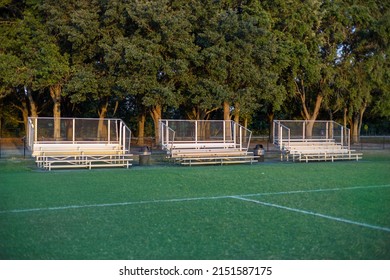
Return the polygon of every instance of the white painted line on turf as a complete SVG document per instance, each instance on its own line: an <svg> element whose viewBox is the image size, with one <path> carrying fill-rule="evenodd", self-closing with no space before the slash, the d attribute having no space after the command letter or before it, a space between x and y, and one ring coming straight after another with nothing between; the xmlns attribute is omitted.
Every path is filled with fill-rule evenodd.
<svg viewBox="0 0 390 280"><path fill-rule="evenodd" d="M246 194L230 195L218 196L204 197L182 198L159 200L133 201L127 202L110 203L100 204L74 205L40 208L32 208L22 209L6 210L0 211L0 214L21 213L31 212L46 211L67 210L74 209L93 208L106 207L125 206L145 204L167 203L172 202L185 202L189 201L210 200L224 199L234 197L248 197L259 196L282 195L294 194L311 193L320 192L349 190L364 189L386 188L390 187L390 183L389 185L360 186L341 188L320 189L308 190L298 190L294 191L274 192L262 193Z"/></svg>
<svg viewBox="0 0 390 280"><path fill-rule="evenodd" d="M360 186L341 188L331 188L323 189L303 190L290 191L276 192L262 193L248 194L238 195L236 196L243 197L264 196L273 195L297 194L307 193L326 192L339 191L350 190L369 189L382 188L386 188L390 187L390 184L386 185L382 185L364 186Z"/></svg>
<svg viewBox="0 0 390 280"><path fill-rule="evenodd" d="M131 205L152 204L162 203L177 202L183 202L192 201L221 199L225 198L229 198L232 196L218 196L216 197L208 197L186 198L171 199L161 200L156 200L136 201L130 202L112 203L100 204L78 205L73 205L56 207L38 208L23 209L19 209L4 211L0 211L0 214L15 213L33 212L42 211L68 210L71 209L94 208L104 207L127 206Z"/></svg>
<svg viewBox="0 0 390 280"><path fill-rule="evenodd" d="M290 211L319 217L335 221L351 224L360 226L372 229L388 232L390 232L390 228L377 226L369 224L354 221L342 218L326 215L310 211L298 209L284 206L272 203L265 202L257 200L251 199L246 198L238 196L232 196L231 198L254 203L259 204L265 206L277 208Z"/></svg>

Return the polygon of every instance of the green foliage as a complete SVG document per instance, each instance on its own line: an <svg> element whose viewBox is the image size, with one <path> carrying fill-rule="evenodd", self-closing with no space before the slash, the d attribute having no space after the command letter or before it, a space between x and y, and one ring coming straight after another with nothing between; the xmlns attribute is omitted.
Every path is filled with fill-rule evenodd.
<svg viewBox="0 0 390 280"><path fill-rule="evenodd" d="M34 91L42 91L53 85L63 84L69 72L68 60L68 56L61 54L60 50L54 38L47 33L46 27L39 16L33 8L26 7L20 18L13 18L12 22L8 24L0 24L1 33L0 40L0 64L2 64L1 71L1 89L10 89L21 87L26 87Z"/></svg>
<svg viewBox="0 0 390 280"><path fill-rule="evenodd" d="M339 119L346 108L350 117L367 110L370 116L389 116L389 26L389 5L380 1L321 1L317 0L303 1L219 1L189 0L137 1L73 0L67 1L43 0L7 1L0 2L3 11L0 15L0 98L25 86L37 96L47 91L52 85L61 85L63 89L63 107L75 107L80 116L92 107L101 113L112 104L119 104L119 112L126 112L131 99L133 112L144 112L160 106L165 113L183 118L210 118L214 112L221 111L223 102L229 102L233 116L248 119L260 112L277 113L294 118L316 118L321 114L331 112ZM111 107L110 115L116 108Z"/></svg>

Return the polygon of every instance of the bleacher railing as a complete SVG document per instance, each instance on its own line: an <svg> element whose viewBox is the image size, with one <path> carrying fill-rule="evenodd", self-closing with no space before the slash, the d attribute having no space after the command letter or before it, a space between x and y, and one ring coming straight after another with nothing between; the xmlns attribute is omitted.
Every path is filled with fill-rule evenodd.
<svg viewBox="0 0 390 280"><path fill-rule="evenodd" d="M175 140L175 132L172 128L168 127L167 122L160 121L159 123L160 127L159 126L160 131L160 135L159 133L160 138L159 142L164 149L171 149L173 144Z"/></svg>
<svg viewBox="0 0 390 280"><path fill-rule="evenodd" d="M30 117L28 120L28 129L27 138L28 147L32 150L34 144L89 144L118 144L125 151L130 151L131 131L121 119L105 119L83 118L64 118L56 119L48 117Z"/></svg>
<svg viewBox="0 0 390 280"><path fill-rule="evenodd" d="M318 120L314 121L300 120L274 120L273 125L273 138L274 144L279 146L281 150L285 145L289 145L291 142L304 141L302 142L323 141L333 142L349 149L350 147L350 129L349 129L334 121L322 121Z"/></svg>
<svg viewBox="0 0 390 280"><path fill-rule="evenodd" d="M239 145L240 150L244 149L247 150L249 149L251 139L252 135L252 131L239 124L232 121L233 126L235 127L234 130L235 132L236 130L236 139L235 141L237 145Z"/></svg>
<svg viewBox="0 0 390 280"><path fill-rule="evenodd" d="M249 148L252 132L239 124L235 123L234 121L216 120L174 120L162 119L160 122L160 143L163 149L169 149L175 143L192 143L196 144L207 143L215 143L234 144L236 148L243 150Z"/></svg>

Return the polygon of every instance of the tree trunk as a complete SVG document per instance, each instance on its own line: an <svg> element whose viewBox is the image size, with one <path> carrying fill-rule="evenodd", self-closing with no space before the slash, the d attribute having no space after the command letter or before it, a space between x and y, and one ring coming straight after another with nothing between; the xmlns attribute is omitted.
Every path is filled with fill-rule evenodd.
<svg viewBox="0 0 390 280"><path fill-rule="evenodd" d="M233 140L233 133L231 125L230 105L229 102L225 101L223 103L223 116L225 123L225 139L228 140Z"/></svg>
<svg viewBox="0 0 390 280"><path fill-rule="evenodd" d="M210 114L214 111L218 110L220 108L214 108L209 110L201 109L197 108L199 107L193 107L190 113L187 113L187 115L188 119L193 120L207 120L210 118Z"/></svg>
<svg viewBox="0 0 390 280"><path fill-rule="evenodd" d="M37 107L30 90L29 90L27 86L24 86L24 91L28 101L29 101L30 109L30 116L33 117L38 117Z"/></svg>
<svg viewBox="0 0 390 280"><path fill-rule="evenodd" d="M61 86L59 85L55 85L50 87L50 95L53 101L53 108L54 128L54 140L60 140L61 136L61 126L60 128L61 122Z"/></svg>
<svg viewBox="0 0 390 280"><path fill-rule="evenodd" d="M268 120L269 128L269 142L272 143L273 143L273 125L274 117L274 113L271 108L271 110L268 110L267 116Z"/></svg>
<svg viewBox="0 0 390 280"><path fill-rule="evenodd" d="M358 113L354 113L351 119L350 118L351 130L351 137L352 137L351 141L355 144L360 142L360 134L362 126L363 118L364 113L367 107L367 105L365 102L360 109Z"/></svg>
<svg viewBox="0 0 390 280"><path fill-rule="evenodd" d="M238 102L234 104L235 109L234 112L234 120L238 125L240 118L240 105Z"/></svg>
<svg viewBox="0 0 390 280"><path fill-rule="evenodd" d="M189 120L195 120L199 119L200 115L200 114L199 110L195 107L193 107L191 111L192 112L187 113L187 116Z"/></svg>
<svg viewBox="0 0 390 280"><path fill-rule="evenodd" d="M230 110L230 106L229 102L225 101L223 103L223 116L225 121L230 120L231 120Z"/></svg>
<svg viewBox="0 0 390 280"><path fill-rule="evenodd" d="M25 128L25 133L27 137L28 129L28 108L26 100L23 100L22 103L21 111L22 113L24 126Z"/></svg>
<svg viewBox="0 0 390 280"><path fill-rule="evenodd" d="M243 124L244 127L247 128L248 128L248 125L249 121L248 117L244 117Z"/></svg>
<svg viewBox="0 0 390 280"><path fill-rule="evenodd" d="M248 127L249 120L247 116L246 115L243 119L243 125L246 129L244 130L243 135L244 139L247 139L248 135L247 134L247 130L246 130Z"/></svg>
<svg viewBox="0 0 390 280"><path fill-rule="evenodd" d="M23 123L25 131L25 135L28 136L27 134L28 132L28 116L29 118L28 111L28 107L27 100L26 98L22 98L24 99L20 102L21 104L21 106L18 105L13 103L12 106L19 110L22 113Z"/></svg>
<svg viewBox="0 0 390 280"><path fill-rule="evenodd" d="M367 105L365 102L361 108L360 107L359 118L358 133L359 136L358 139L360 143L360 134L362 126L363 120L363 116L365 111L367 107Z"/></svg>
<svg viewBox="0 0 390 280"><path fill-rule="evenodd" d="M138 132L138 145L144 145L145 129L146 115L143 111L141 114L140 113L137 120Z"/></svg>
<svg viewBox="0 0 390 280"><path fill-rule="evenodd" d="M347 137L351 136L347 134L347 123L348 119L347 116L348 110L346 106L344 109L343 124L344 128L343 130L344 136L343 134L344 143L341 144L345 145L343 144L347 142Z"/></svg>
<svg viewBox="0 0 390 280"><path fill-rule="evenodd" d="M97 140L100 141L104 141L108 140L108 134L107 127L104 121L105 117L106 119L108 108L108 101L106 101L101 107L99 111L98 110L99 118L97 136Z"/></svg>
<svg viewBox="0 0 390 280"><path fill-rule="evenodd" d="M359 114L354 114L354 115L351 120L351 129L352 139L351 139L354 144L359 142Z"/></svg>
<svg viewBox="0 0 390 280"><path fill-rule="evenodd" d="M299 84L296 80L295 82L297 95L298 95L301 101L302 107L302 115L307 122L306 121L305 133L305 137L309 139L311 139L313 135L312 136L313 131L314 123L317 118L320 111L321 105L323 100L323 96L320 91L316 96L315 104L312 113L310 112L310 108L307 107L306 100L306 92L305 85L303 80L301 80Z"/></svg>
<svg viewBox="0 0 390 280"><path fill-rule="evenodd" d="M319 94L318 96L317 94L314 110L312 114L310 114L308 109L305 103L303 103L303 114L305 118L306 122L307 120L305 131L306 137L307 139L311 139L313 135L312 136L314 124L317 118L320 111L321 105L323 98L323 96Z"/></svg>
<svg viewBox="0 0 390 280"><path fill-rule="evenodd" d="M162 106L160 105L156 105L152 107L151 112L151 116L154 122L155 139L155 143L157 146L160 142L160 137L159 122L161 118L162 114Z"/></svg>

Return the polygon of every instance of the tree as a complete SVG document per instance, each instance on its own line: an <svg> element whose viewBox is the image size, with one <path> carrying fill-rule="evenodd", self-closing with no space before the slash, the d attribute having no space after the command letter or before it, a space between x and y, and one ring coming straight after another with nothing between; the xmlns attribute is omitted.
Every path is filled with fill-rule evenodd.
<svg viewBox="0 0 390 280"><path fill-rule="evenodd" d="M389 84L386 78L388 75L388 64L386 57L389 51L388 43L389 25L388 17L389 13L387 8L380 1L372 1L368 3L363 1L359 1L353 5L344 6L344 30L346 35L342 43L339 48L339 58L337 62L339 71L338 76L339 83L335 85L340 89L343 94L341 97L344 102L344 123L349 122L352 130L352 142L358 142L364 115L375 97L374 110L385 112L389 105L388 101ZM381 101L378 104L378 97Z"/></svg>
<svg viewBox="0 0 390 280"><path fill-rule="evenodd" d="M289 66L284 68L283 72L280 75L291 100L297 100L300 107L300 112L303 119L307 120L306 136L311 137L313 125L319 114L324 100L333 94L329 86L333 83L334 75L334 63L337 52L337 48L340 41L337 21L331 16L331 12L327 8L328 1L319 1L313 0L311 1L286 3L285 1L266 1L264 4L265 9L269 11L274 19L274 33L278 38L283 51L280 61L284 64L288 60Z"/></svg>
<svg viewBox="0 0 390 280"><path fill-rule="evenodd" d="M29 108L17 106L23 109L24 114L28 110L33 118L37 116L38 112L34 94L42 93L45 89L49 88L54 105L53 110L53 114L56 120L54 124L54 133L53 137L57 139L60 135L60 129L59 124L61 92L62 85L69 71L67 57L61 54L54 38L49 35L45 26L36 8L35 4L41 4L38 0L22 6L23 10L18 10L19 17L14 19L8 24L2 26L2 44L0 56L0 63L4 65L2 69L3 84L3 88L14 89L15 94L24 94L28 100ZM23 105L28 103L22 102Z"/></svg>
<svg viewBox="0 0 390 280"><path fill-rule="evenodd" d="M312 123L324 112L336 117L344 116L345 124L349 123L356 142L365 112L370 112L370 117L390 115L389 78L389 3L375 0L364 1L320 0L301 1L203 0L165 0L161 1L143 0L132 1L80 0L61 1L49 0L1 0L0 5L0 95L3 104L13 104L12 115L19 109L22 116L52 115L58 120L62 109L72 107L72 115L100 117L98 138L106 134L103 118L120 113L127 118L134 117L140 139L144 136L146 118L149 113L153 120L156 142L159 137L158 121L164 116L195 119L208 119L223 114L226 120L233 119L246 125L256 111L267 115L271 123L275 112L293 118L308 119L307 137L311 137ZM54 137L59 138L59 126L57 122ZM48 113L47 108L53 105L53 113Z"/></svg>
<svg viewBox="0 0 390 280"><path fill-rule="evenodd" d="M159 141L159 121L162 117L162 113L163 109L169 106L178 107L181 101L181 88L185 81L189 66L187 58L191 56L193 39L189 31L189 26L185 11L174 6L175 1L161 1L157 3L154 1L137 1L126 5L126 18L128 24L126 28L126 35L122 42L123 58L125 64L124 71L127 71L127 77L122 75L120 84L125 91L137 95L141 95L142 105L146 106L150 111L151 116L154 122L156 143Z"/></svg>
<svg viewBox="0 0 390 280"><path fill-rule="evenodd" d="M97 138L103 138L107 137L107 131L103 119L108 115L110 106L117 108L117 104L123 97L116 85L117 79L117 67L115 59L110 59L108 51L115 43L114 38L121 32L108 18L105 12L108 8L105 1L90 0L71 1L61 2L50 0L44 0L45 4L43 8L48 17L48 26L50 26L51 31L61 45L62 51L70 54L71 73L69 80L64 88L64 95L68 97L72 103L78 104L89 103L89 105L93 104L95 111L99 117L98 132Z"/></svg>
<svg viewBox="0 0 390 280"><path fill-rule="evenodd" d="M216 31L219 9L217 4L210 1L205 1L194 0L190 1L174 1L184 9L190 24L190 28L189 32L193 35L191 47L192 49L191 56L187 57L189 67L185 79L181 85L181 94L183 98L182 107L184 116L190 119L209 119L211 114L221 108L222 101L218 98L223 90L224 70L226 66L223 55L221 52L219 44L223 37Z"/></svg>

